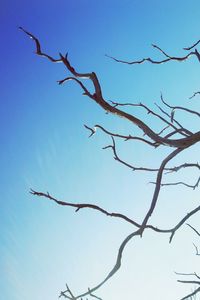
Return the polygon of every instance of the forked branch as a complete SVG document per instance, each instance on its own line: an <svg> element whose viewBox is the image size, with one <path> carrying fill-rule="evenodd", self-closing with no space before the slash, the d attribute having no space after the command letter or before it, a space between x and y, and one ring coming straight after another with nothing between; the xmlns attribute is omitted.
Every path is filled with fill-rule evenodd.
<svg viewBox="0 0 200 300"><path fill-rule="evenodd" d="M137 222L123 214L114 212L109 212L97 205L86 203L77 203L60 201L52 196L48 193L38 192L32 189L30 193L36 196L43 197L60 205L75 208L76 212L82 209L91 209L99 212L107 216L117 218L130 224L136 228L123 240L118 250L115 263L108 275L97 285L83 293L75 297L67 285L67 290L61 292L60 297L64 297L71 300L76 300L89 296L100 300L100 298L93 293L97 290L109 280L120 269L124 250L129 241L138 236L142 236L145 229L150 229L158 233L166 233L170 234L170 243L179 228L193 215L200 211L200 205L184 216L175 226L169 229L161 229L148 223L156 207L158 201L161 188L164 185L184 185L195 188L199 185L200 177L194 186L190 186L182 182L163 184L162 180L164 173L177 172L182 169L189 168L200 168L198 163L184 163L178 166L173 167L168 167L169 163L182 152L200 141L200 130L194 133L181 125L174 117L174 113L177 109L189 113L191 117L194 115L200 117L199 112L179 106L172 106L166 103L161 96L161 100L166 107L171 110L170 114L161 107L157 105L161 113L157 113L142 103L137 104L110 102L105 100L103 94L100 82L95 72L83 73L78 72L71 64L67 55L59 54L59 58L55 58L43 52L39 40L33 35L21 27L19 28L34 41L37 55L44 57L54 63L62 63L66 68L70 75L57 82L61 85L70 81L74 81L81 89L84 95L99 105L104 111L125 119L135 126L139 128L146 138L132 135L124 135L112 132L99 125L91 128L85 124L85 128L90 131L90 137L95 134L97 128L112 138L112 144L103 148L106 149L111 148L115 160L135 171L145 171L156 172L155 188L150 203L149 208L143 217L141 223ZM116 147L115 138L127 140L136 140L154 147L163 146L174 148L162 161L159 168L154 168L136 167L126 162L119 157ZM150 58L144 58L140 60L129 62L110 57L115 61L127 64L140 64L147 61L154 64L161 64L170 61L176 61L183 62L194 55L200 62L200 55L197 49L188 53L187 55L179 57L168 54L156 45L151 45L165 56L163 60L154 60ZM164 123L165 127L156 132L142 120L134 115L119 108L123 106L138 106L143 108L147 113L152 115ZM186 283L200 284L198 280L179 280L179 282ZM92 82L93 92L85 85L84 80ZM192 293L181 299L184 300L200 291L200 286ZM183 49L189 51L198 45L199 41L189 47ZM165 131L170 128L172 130L168 133ZM180 138L171 138L176 135ZM166 136L161 136L164 131ZM196 92L191 98L195 96L198 92Z"/></svg>
<svg viewBox="0 0 200 300"><path fill-rule="evenodd" d="M157 134L147 125L142 121L133 115L130 114L110 105L103 97L101 87L97 76L94 72L88 73L81 73L76 71L74 67L72 67L68 59L67 55L64 56L60 53L60 59L55 59L41 51L41 47L38 39L33 35L25 30L21 26L20 29L24 31L34 42L35 40L36 48L36 54L43 56L53 62L62 62L68 70L74 77L82 79L87 79L91 81L94 87L95 93L92 93L88 91L84 84L80 84L80 81L77 81L84 91L85 94L99 105L107 112L126 119L139 128L152 140L158 144L178 148L186 148L200 141L200 131L183 138L177 139L171 139L162 137ZM59 81L60 84L69 80L69 76L65 79ZM70 80L74 80L73 77L70 77Z"/></svg>

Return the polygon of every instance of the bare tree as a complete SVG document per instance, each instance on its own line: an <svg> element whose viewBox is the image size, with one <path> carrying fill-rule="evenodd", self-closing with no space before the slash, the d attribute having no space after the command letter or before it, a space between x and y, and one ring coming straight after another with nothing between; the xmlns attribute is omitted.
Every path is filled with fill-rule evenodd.
<svg viewBox="0 0 200 300"><path fill-rule="evenodd" d="M193 189L199 188L200 176L198 175L193 185L182 181L164 183L162 180L165 174L177 173L181 170L196 169L199 174L200 170L200 164L193 162L186 162L172 167L168 164L176 157L187 149L192 147L200 141L200 131L194 132L189 129L184 127L176 117L176 111L182 111L191 118L200 118L200 112L180 106L173 106L167 103L161 94L161 105L156 104L158 113L151 109L146 105L142 103L122 103L114 101L108 101L104 99L101 85L95 72L91 72L81 73L74 68L69 60L68 55L64 55L60 53L57 59L43 52L39 40L31 33L20 27L21 30L34 41L36 48L36 54L46 58L53 63L62 63L71 75L57 82L61 85L70 81L74 81L80 88L84 95L101 107L107 113L113 114L128 121L140 130L141 135L122 134L113 132L97 124L92 128L86 125L84 126L90 133L90 137L96 134L97 130L101 130L105 134L111 137L111 144L107 145L104 149L110 149L113 153L115 160L134 171L155 172L156 178L154 185L154 192L148 209L142 219L140 223L121 213L110 212L100 206L88 203L75 203L62 201L47 193L31 190L31 194L48 199L55 202L59 205L73 207L78 211L85 208L95 210L105 215L123 220L133 226L134 231L123 240L118 250L117 258L115 264L105 278L95 286L78 295L75 296L67 285L65 290L60 293L60 296L71 300L82 299L86 297L93 297L99 299L96 295L97 290L103 285L120 269L123 252L128 242L137 236L142 236L146 229L161 233L169 234L169 242L171 243L174 236L181 226L187 222L191 217L200 211L200 204L186 214L172 227L163 229L158 226L151 225L150 219L153 214L159 198L160 191L163 186L171 186L175 185L184 186ZM118 153L116 143L116 139L138 141L146 145L155 149L165 147L171 149L170 153L165 156L158 168L140 167L135 166L122 159ZM130 65L141 64L147 62L154 64L160 64L172 61L182 62L193 56L200 62L200 54L196 48L200 42L200 40L191 46L182 49L188 53L180 57L169 55L158 46L151 45L156 49L165 57L161 60L155 60L151 58L145 58L138 60L130 61L126 61L111 57L114 61ZM135 115L123 110L131 106L142 108L147 113L161 121L163 125L157 133L150 126ZM192 274L178 273L180 276L185 275L196 277L196 280L177 280L182 283L190 283L200 285L200 277L195 273ZM181 299L188 299L200 292L200 286L191 293ZM83 80L89 80L93 87L94 92L88 89ZM198 97L199 91L196 91L190 98ZM196 250L196 254L199 255L198 248L194 245ZM190 224L189 226L198 234L199 234Z"/></svg>

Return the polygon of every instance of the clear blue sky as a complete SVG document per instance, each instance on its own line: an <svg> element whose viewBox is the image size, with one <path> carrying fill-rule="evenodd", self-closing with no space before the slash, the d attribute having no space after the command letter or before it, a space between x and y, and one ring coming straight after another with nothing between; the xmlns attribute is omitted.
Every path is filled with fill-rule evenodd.
<svg viewBox="0 0 200 300"><path fill-rule="evenodd" d="M199 98L189 102L188 97L199 89L199 64L194 58L182 64L170 63L158 66L147 64L136 66L119 65L104 56L107 54L129 60L149 56L160 58L160 54L151 48L151 43L155 43L174 55L185 54L181 47L188 46L200 38L200 4L199 0L185 1L133 0L113 1L70 0L45 1L18 1L2 0L0 6L1 59L0 154L1 168L0 179L1 185L0 234L0 264L1 276L0 287L2 299L9 300L55 300L67 282L77 294L101 281L113 266L120 243L134 228L118 220L112 220L95 212L87 210L75 213L73 209L60 207L43 199L35 198L28 193L30 188L50 193L58 198L66 201L95 203L109 210L125 213L137 221L141 221L150 203L153 187L147 183L153 179L153 175L132 172L113 160L111 151L101 149L110 143L110 139L99 132L92 138L88 140L88 132L84 129L83 124L89 125L100 124L113 131L126 132L139 132L124 121L105 114L101 109L81 94L80 90L73 82L59 87L56 81L65 77L67 73L63 66L51 63L34 54L34 43L17 29L22 26L39 38L43 49L53 56L68 52L71 63L81 72L95 71L99 76L105 99L121 101L143 102L151 107L159 100L161 90L168 102L199 109ZM198 272L199 259L194 254L193 242L197 241L196 236L184 225L170 246L167 236L146 232L143 237L130 242L125 251L122 268L97 294L104 299L170 299L174 300L190 291L190 287L178 284L174 272ZM174 187L163 189L157 209L151 222L158 226L170 228L188 211L198 205L199 192ZM123 158L139 166L158 166L166 151L153 151L138 143L128 143L119 143L119 150ZM192 153L188 151L174 162L197 162L199 155L199 147L197 144ZM190 128L199 129L198 119L190 120L187 115L180 115L180 119ZM181 172L180 178L193 184L197 174ZM198 217L194 217L190 223L199 226ZM152 127L158 131L157 124L153 120ZM150 122L150 118L143 114L145 121ZM137 109L136 113L142 116L142 110Z"/></svg>

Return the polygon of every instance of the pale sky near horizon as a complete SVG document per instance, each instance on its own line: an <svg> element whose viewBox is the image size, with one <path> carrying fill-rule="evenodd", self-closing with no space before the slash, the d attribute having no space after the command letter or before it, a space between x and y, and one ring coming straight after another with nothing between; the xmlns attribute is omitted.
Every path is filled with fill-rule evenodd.
<svg viewBox="0 0 200 300"><path fill-rule="evenodd" d="M82 125L92 126L99 124L114 132L138 134L138 129L121 120L107 114L88 98L83 96L79 87L73 82L60 86L55 82L69 75L61 64L54 64L34 54L34 43L17 28L21 26L39 38L43 50L53 56L68 52L71 64L80 72L97 72L105 99L122 102L141 102L156 110L155 102L160 104L160 92L170 104L182 105L200 111L200 95L189 101L190 96L199 89L199 65L195 57L183 63L171 62L160 65L145 64L132 66L115 63L104 54L127 60L140 59L144 57L162 58L161 54L150 46L156 44L171 54L181 56L187 53L182 49L200 39L200 1L190 1L126 0L122 1L104 0L17 1L3 0L0 5L1 27L1 87L0 124L1 156L0 263L1 274L0 287L2 300L55 300L67 282L75 294L80 294L104 279L115 263L118 248L125 237L135 229L128 224L90 210L81 210L75 214L74 209L60 206L29 194L30 188L43 192L47 191L55 197L69 202L97 204L109 211L124 213L138 222L142 221L150 203L154 186L148 183L155 179L155 174L134 172L114 160L110 149L101 150L112 141L99 130L92 138L88 139L89 132ZM104 300L138 299L167 300L179 299L191 291L195 286L179 284L176 279L182 279L173 272L199 272L199 257L195 255L194 243L200 245L198 237L184 224L169 245L169 235L146 231L143 238L132 239L124 251L121 269L96 294ZM176 186L162 188L158 205L149 223L162 228L171 228L188 212L199 205L199 189L193 191L185 187ZM116 141L121 158L137 166L159 167L164 155L170 151L164 148L155 150L138 142L124 142ZM171 165L199 161L199 144L175 159ZM166 175L164 181L182 180L193 185L199 175L195 170L183 171L177 177ZM129 111L142 118L158 132L160 123L139 107ZM182 113L176 115L184 125L195 131L199 130L199 120ZM190 224L200 230L199 214L190 219Z"/></svg>

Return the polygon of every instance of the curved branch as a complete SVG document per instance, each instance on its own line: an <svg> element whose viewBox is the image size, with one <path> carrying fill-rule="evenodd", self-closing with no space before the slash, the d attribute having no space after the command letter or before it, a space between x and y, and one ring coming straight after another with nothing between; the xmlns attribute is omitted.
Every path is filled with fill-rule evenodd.
<svg viewBox="0 0 200 300"><path fill-rule="evenodd" d="M59 85L61 85L66 82L71 80L74 81L80 85L84 92L84 95L86 95L90 97L91 98L93 98L93 96L83 84L81 81L74 77L69 77L71 76L67 77L62 80L57 81Z"/></svg>
<svg viewBox="0 0 200 300"><path fill-rule="evenodd" d="M156 184L153 196L150 207L142 223L141 228L141 232L143 232L149 219L151 216L154 210L155 209L159 194L161 186L161 182L164 169L167 163L181 152L184 149L176 149L167 156L162 162L157 175Z"/></svg>
<svg viewBox="0 0 200 300"><path fill-rule="evenodd" d="M188 98L191 99L195 97L195 96L200 94L200 91L195 92L191 97Z"/></svg>
<svg viewBox="0 0 200 300"><path fill-rule="evenodd" d="M186 216L181 219L179 223L178 221L178 224L172 229L171 230L172 233L170 237L170 242L171 242L175 233L188 219L199 211L200 211L200 205L194 209L188 213L187 212Z"/></svg>
<svg viewBox="0 0 200 300"><path fill-rule="evenodd" d="M53 197L48 193L37 192L31 189L30 193L37 196L41 196L53 201L60 205L75 207L77 212L80 208L91 208L95 210L97 210L108 216L111 216L120 218L139 228L136 231L127 236L121 244L118 251L116 262L114 266L104 280L94 287L86 292L79 295L75 297L70 292L68 286L66 291L62 291L59 297L63 296L66 298L73 300L76 300L85 296L90 295L98 289L103 285L120 269L121 265L122 257L125 247L131 239L135 236L141 236L144 230L144 226L143 224L141 225L130 219L128 217L118 213L110 213L99 207L95 205L87 204L77 204L65 202L58 200ZM151 225L145 225L145 228L148 228L153 230L157 232L167 233L171 233L170 241L170 243L175 233L186 220L198 211L200 210L200 206L195 209L186 215L174 228L170 229L165 229L167 230L160 229ZM70 293L70 297L66 294L66 293Z"/></svg>
<svg viewBox="0 0 200 300"><path fill-rule="evenodd" d="M199 231L198 231L191 225L187 223L186 225L190 227L199 237L200 235Z"/></svg>
<svg viewBox="0 0 200 300"><path fill-rule="evenodd" d="M98 128L108 135L112 137L112 136L115 137L124 139L125 141L132 140L137 140L145 143L151 146L156 147L156 144L149 141L143 138L135 136L129 135L131 134L127 135L123 135L114 133L109 131L102 126L101 126L97 124L92 128L91 128L86 125L84 125L85 128L91 131L92 134L89 136L91 136L96 133L96 129Z"/></svg>
<svg viewBox="0 0 200 300"><path fill-rule="evenodd" d="M22 27L19 27L19 29L29 36L35 43L36 45L36 54L40 56L45 57L50 60L50 61L54 63L59 63L63 61L59 58L60 59L56 59L49 55L43 52L42 52L40 43L38 39L32 34L27 31Z"/></svg>
<svg viewBox="0 0 200 300"><path fill-rule="evenodd" d="M95 93L93 94L92 99L106 111L128 120L134 124L142 130L146 135L157 143L170 146L172 147L181 148L185 148L196 143L200 141L200 131L193 134L185 138L175 139L170 139L162 138L143 122L139 119L132 115L120 110L115 107L112 106L107 102L103 99L102 93L101 89L100 84L96 75L94 72L90 73L80 73L76 72L74 68L72 67L71 66L67 58L68 57L64 57L60 54L61 57L63 62L68 69L74 76L82 78L89 78L92 82L95 89Z"/></svg>
<svg viewBox="0 0 200 300"><path fill-rule="evenodd" d="M96 205L86 203L82 203L78 204L78 203L67 202L61 201L53 197L48 193L38 192L32 189L31 188L30 193L33 195L46 198L60 205L65 206L72 207L76 209L75 211L77 212L81 209L87 208L99 211L100 212L107 216L114 217L122 219L131 224L139 228L140 226L139 224L126 216L120 213L111 213L100 207Z"/></svg>
<svg viewBox="0 0 200 300"><path fill-rule="evenodd" d="M70 299L76 300L89 295L99 299L101 299L92 294L103 285L120 269L124 250L129 241L134 237L142 235L145 229L149 228L157 232L170 233L170 243L175 233L189 218L200 210L200 205L185 216L171 229L160 229L154 226L147 224L156 207L160 191L161 185L173 185L171 184L161 184L164 170L172 172L180 170L181 168L199 166L198 164L183 164L177 167L171 168L166 168L167 163L185 149L200 141L200 131L193 133L186 129L174 119L174 110L178 109L200 116L200 114L192 110L177 106L173 107L163 102L166 106L172 109L171 116L158 106L161 111L170 118L171 122L151 110L146 106L142 104L132 105L142 107L174 129L175 130L164 137L160 136L165 129L157 133L153 130L144 122L135 116L117 108L120 104L113 102L114 106L110 105L104 98L99 80L97 76L94 72L86 73L77 72L71 64L67 55L60 54L60 58L56 59L42 51L39 40L32 34L20 27L20 29L26 34L35 42L36 54L44 57L54 63L58 62L62 62L67 69L73 76L69 76L57 83L62 84L70 80L75 81L82 89L84 94L97 103L101 108L107 112L126 119L143 131L152 141L152 143L142 138L117 134L108 131L98 124L96 126L112 137L113 145L109 145L104 149L111 148L114 154L114 158L118 161L134 170L153 171L158 171L154 191L150 206L141 224L134 221L125 215L118 213L111 213L96 205L85 203L75 203L60 201L53 197L48 193L37 192L31 189L31 194L38 196L44 197L55 202L60 205L76 208L76 212L83 208L89 208L98 211L107 216L119 218L137 227L137 230L128 235L123 241L118 249L116 261L108 275L98 284L91 289L75 297L67 285L67 291L62 291L60 296ZM143 168L136 168L125 162L120 159L116 151L114 136L119 138L139 140L155 147L162 145L176 148L162 162L159 169ZM165 59L158 61L149 58L145 58L141 60L130 62L121 61L111 57L116 61L128 64L140 64L146 61L156 64L164 63L172 60L179 61L184 61L195 55L200 62L200 55L196 48L194 52L189 52L186 56L180 57L170 56L159 47L155 45L151 45L165 56ZM95 93L91 93L82 82L83 78L91 81ZM184 135L184 137L177 139L168 138L177 133ZM200 284L200 281L191 281L179 280L179 282L186 283L195 283ZM91 137L96 131L85 125L86 128L91 131ZM196 46L199 41L189 48L184 49L189 50ZM193 188L197 187L200 181L200 177L196 184ZM197 294L199 289L189 295ZM176 183L178 184L188 185L181 182ZM178 128L173 124L175 123L181 128ZM189 298L187 296L181 299Z"/></svg>
<svg viewBox="0 0 200 300"><path fill-rule="evenodd" d="M112 269L103 281L99 284L92 288L91 288L89 292L86 292L81 294L76 297L77 299L80 298L87 296L90 293L92 293L98 289L103 285L120 269L121 265L122 258L123 252L125 248L125 247L131 239L135 236L139 236L140 234L140 229L136 231L127 236L121 244L118 251L116 262L113 268Z"/></svg>
<svg viewBox="0 0 200 300"><path fill-rule="evenodd" d="M124 165L129 168L133 171L147 171L154 172L159 170L160 169L153 168L137 167L134 166L126 162L119 157L117 153L115 141L113 136L111 136L113 144L111 145L109 145L105 147L102 148L105 149L111 148L113 152L114 156L114 159Z"/></svg>
<svg viewBox="0 0 200 300"><path fill-rule="evenodd" d="M107 102L103 98L101 88L99 81L96 74L94 72L90 73L80 73L75 70L71 65L66 54L65 58L61 53L60 58L63 63L70 72L76 77L83 79L90 79L93 84L95 92L91 98L106 111L128 120L132 123L138 127L151 139L155 142L159 144L166 145L171 147L180 148L186 148L200 141L200 131L193 134L187 137L178 139L168 139L161 137L157 134L149 127L143 122L139 119L134 116L127 113L116 108L112 106ZM33 35L21 28L28 36L30 36L35 42L37 50L36 54L40 55L45 56L50 60L50 57L41 52L39 41ZM52 61L55 62L55 60Z"/></svg>
<svg viewBox="0 0 200 300"><path fill-rule="evenodd" d="M200 40L197 41L197 42L192 45L193 46L182 48L185 50L190 50L195 47L200 43Z"/></svg>
<svg viewBox="0 0 200 300"><path fill-rule="evenodd" d="M88 291L81 294L75 297L75 299L77 299L81 298L81 299L86 296L89 295L97 290L102 286L120 269L121 265L122 258L123 252L125 248L125 247L128 243L134 236L138 236L139 234L139 230L136 231L127 236L121 244L118 251L116 262L113 268L112 269L103 281L94 287L89 289ZM61 292L60 297L63 296L65 296L65 293L69 291L67 290Z"/></svg>

